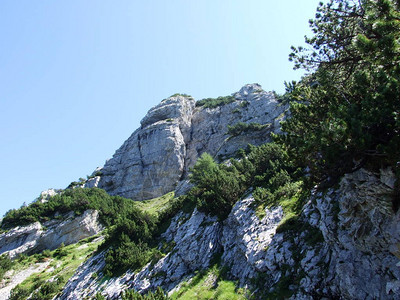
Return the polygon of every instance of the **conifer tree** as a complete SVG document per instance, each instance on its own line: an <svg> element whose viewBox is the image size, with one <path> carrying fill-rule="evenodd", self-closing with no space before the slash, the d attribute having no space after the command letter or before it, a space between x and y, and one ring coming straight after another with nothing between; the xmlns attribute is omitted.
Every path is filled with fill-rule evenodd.
<svg viewBox="0 0 400 300"><path fill-rule="evenodd" d="M286 144L290 153L299 165L308 166L314 182L337 177L356 168L369 163L395 165L399 161L400 143L400 1L396 0L331 0L326 4L320 4L314 20L309 20L314 35L305 39L306 47L293 47L289 59L294 62L294 68L302 68L310 72L300 83L290 86L291 109L292 117L282 125L286 135L277 138Z"/></svg>

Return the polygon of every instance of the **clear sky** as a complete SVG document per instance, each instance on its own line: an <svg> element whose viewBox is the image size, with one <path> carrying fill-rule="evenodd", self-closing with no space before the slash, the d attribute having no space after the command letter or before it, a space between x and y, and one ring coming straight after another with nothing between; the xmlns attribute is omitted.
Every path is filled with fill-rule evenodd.
<svg viewBox="0 0 400 300"><path fill-rule="evenodd" d="M283 81L301 78L301 72L292 70L292 64L287 60L291 45L303 45L304 34L309 34L308 20L314 16L318 0L287 0L283 1L261 0L106 0L71 0L65 1L43 0L1 0L0 6L0 216L10 209L32 201L44 190L50 188L65 188L69 183L92 173L95 168L103 164L139 125L146 112L163 99L177 92L190 94L196 99L228 95L239 90L246 83L260 83L265 90L284 91Z"/></svg>

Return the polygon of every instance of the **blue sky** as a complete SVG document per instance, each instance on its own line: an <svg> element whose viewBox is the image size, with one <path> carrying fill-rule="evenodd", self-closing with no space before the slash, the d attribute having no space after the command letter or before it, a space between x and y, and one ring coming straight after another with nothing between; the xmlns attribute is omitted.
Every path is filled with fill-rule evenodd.
<svg viewBox="0 0 400 300"><path fill-rule="evenodd" d="M59 1L47 0L1 0L0 5L0 169L0 215L31 201L47 188L64 188L72 181L90 174L97 167L102 165L137 127L147 111L163 99L177 92L190 94L196 99L229 95L247 83L260 83L265 90L284 91L283 82L300 78L301 72L292 70L292 64L287 60L291 45L303 45L304 34L309 34L308 20L314 16L318 1L310 0L288 0L284 1L254 0L162 0L130 1L80 0Z"/></svg>

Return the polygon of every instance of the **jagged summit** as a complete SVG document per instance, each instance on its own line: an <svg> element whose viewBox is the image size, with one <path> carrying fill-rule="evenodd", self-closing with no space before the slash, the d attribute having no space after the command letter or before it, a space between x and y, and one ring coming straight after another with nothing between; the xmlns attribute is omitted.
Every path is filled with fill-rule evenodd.
<svg viewBox="0 0 400 300"><path fill-rule="evenodd" d="M231 96L225 97L230 101L224 101L220 99L207 99L197 102L190 96L178 94L165 99L151 109L141 121L141 127L135 131L106 163L101 171L102 175L98 182L97 186L106 190L108 193L138 200L142 200L157 197L181 187L187 176L189 168L193 166L197 159L205 151L217 158L229 157L241 148L245 148L249 143L258 145L269 141L270 133L279 131L279 121L283 118L283 114L287 108L279 103L272 92L265 92L259 84L247 84ZM249 124L254 123L260 125L260 130L247 131L245 127L233 134L228 133L228 128L236 126L241 123ZM89 183L91 186L96 185L93 178Z"/></svg>

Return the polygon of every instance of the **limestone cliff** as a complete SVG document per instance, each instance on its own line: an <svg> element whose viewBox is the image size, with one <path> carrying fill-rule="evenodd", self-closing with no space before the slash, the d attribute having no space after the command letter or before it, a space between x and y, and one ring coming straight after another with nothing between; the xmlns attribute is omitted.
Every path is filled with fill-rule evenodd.
<svg viewBox="0 0 400 300"><path fill-rule="evenodd" d="M51 220L42 224L38 222L25 226L21 226L14 228L7 232L0 235L0 254L7 253L12 259L20 254L28 254L37 253L46 249L53 250L57 248L62 244L67 245L75 243L86 238L97 234L102 230L102 226L98 223L98 211L88 210L79 216L75 216L73 212L66 215L60 215L58 219Z"/></svg>
<svg viewBox="0 0 400 300"><path fill-rule="evenodd" d="M171 220L170 224L153 247L164 250L164 254L138 270L130 270L119 277L111 278L103 274L107 249L102 248L81 258L83 264L76 264L75 271L55 299L91 299L99 292L108 299L119 299L123 290L132 289L144 293L159 286L170 293L178 290L199 273L213 266L217 256L219 267L226 269L226 276L240 287L258 296L293 299L400 299L400 211L391 206L396 178L390 167L379 172L363 169L344 175L336 186L324 190L316 189L310 194L295 217L288 216L283 205L278 204L256 213L256 202L250 189L237 201L225 221L193 209L189 212L179 211ZM86 187L98 186L111 194L141 200L156 197L174 190L184 194L189 171L201 154L206 151L220 161L233 156L238 149L246 147L248 143L257 145L270 141L270 132L279 132L279 121L284 118L287 107L276 99L273 93L264 92L258 84L245 86L222 105L199 105L188 95L176 95L166 99L149 111L142 121L140 126L101 169L97 169L86 183L79 183ZM0 253L9 253L13 258L21 253L32 253L58 247L61 243L68 244L98 233L102 228L98 222L98 212L90 210L81 216L67 215L44 224L37 223L12 229L0 235ZM228 133L228 128L242 123L259 125L255 131L240 130ZM59 191L48 191L38 200L46 201ZM210 278L211 285L217 285L217 278ZM87 245L79 245L77 250Z"/></svg>
<svg viewBox="0 0 400 300"><path fill-rule="evenodd" d="M245 148L248 143L258 145L269 141L271 132L279 132L279 121L283 118L286 106L280 105L273 93L263 91L258 83L244 86L239 92L233 94L234 100L230 103L212 108L197 107L194 99L189 96L176 95L166 99L150 110L141 122L141 127L135 131L106 163L101 170L102 175L96 186L105 189L108 193L138 200L142 200L157 197L181 187L187 177L189 168L193 166L197 159L204 151L217 158L230 157L240 148ZM238 122L264 124L263 130L244 132L234 136L228 135L228 126L235 126ZM93 187L93 178L88 184Z"/></svg>

